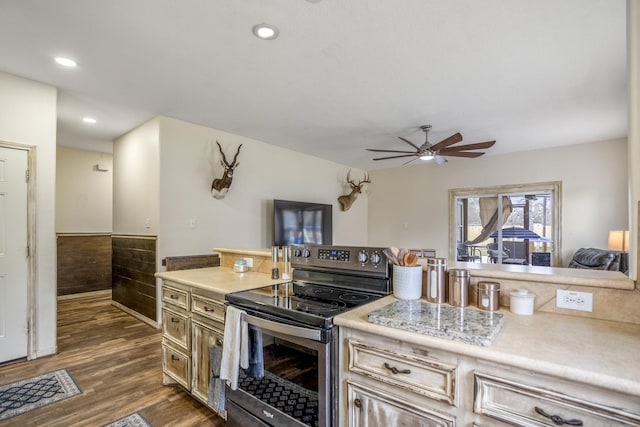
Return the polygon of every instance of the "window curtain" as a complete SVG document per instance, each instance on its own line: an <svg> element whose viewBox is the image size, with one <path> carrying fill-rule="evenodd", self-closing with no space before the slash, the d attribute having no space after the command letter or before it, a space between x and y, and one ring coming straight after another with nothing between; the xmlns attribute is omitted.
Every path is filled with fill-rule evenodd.
<svg viewBox="0 0 640 427"><path fill-rule="evenodd" d="M471 245L476 244L485 240L489 237L489 235L498 230L498 197L483 197L479 199L480 218L483 228L479 236L472 240L464 242L465 245ZM512 212L512 206L510 198L506 196L502 196L502 223L504 224Z"/></svg>

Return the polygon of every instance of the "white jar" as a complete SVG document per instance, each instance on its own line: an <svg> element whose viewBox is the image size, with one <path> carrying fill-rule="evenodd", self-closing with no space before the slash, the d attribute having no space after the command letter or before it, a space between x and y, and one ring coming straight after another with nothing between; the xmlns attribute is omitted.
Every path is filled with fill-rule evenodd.
<svg viewBox="0 0 640 427"><path fill-rule="evenodd" d="M510 308L511 312L521 315L532 315L534 312L534 308L535 294L530 293L525 289L519 289L510 293Z"/></svg>

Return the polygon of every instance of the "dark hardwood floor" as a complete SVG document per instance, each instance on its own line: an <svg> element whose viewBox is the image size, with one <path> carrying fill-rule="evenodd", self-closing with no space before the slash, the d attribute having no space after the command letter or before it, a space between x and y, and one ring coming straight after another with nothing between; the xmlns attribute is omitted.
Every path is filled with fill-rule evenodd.
<svg viewBox="0 0 640 427"><path fill-rule="evenodd" d="M137 411L155 427L166 426L225 426L224 420L193 399L178 387L162 385L161 355L161 333L148 325L110 305L110 297L87 298L58 301L58 355L0 366L0 384L6 384L56 370L66 368L73 376L83 393L60 402L0 422L0 427L11 426L101 426Z"/></svg>

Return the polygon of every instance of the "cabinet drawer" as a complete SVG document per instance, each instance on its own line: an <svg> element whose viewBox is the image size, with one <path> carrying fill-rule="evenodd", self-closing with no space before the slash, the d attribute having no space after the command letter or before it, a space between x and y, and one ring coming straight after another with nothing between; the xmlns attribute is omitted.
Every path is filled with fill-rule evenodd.
<svg viewBox="0 0 640 427"><path fill-rule="evenodd" d="M185 351L190 348L190 335L189 331L190 324L190 320L186 315L164 308L162 312L162 321L163 337L172 341L182 347Z"/></svg>
<svg viewBox="0 0 640 427"><path fill-rule="evenodd" d="M420 395L456 406L456 377L457 367L418 355L392 351L375 347L349 338L348 342L349 352L349 371L369 377L381 382L406 389Z"/></svg>
<svg viewBox="0 0 640 427"><path fill-rule="evenodd" d="M163 365L163 371L181 385L189 390L190 378L191 362L190 357L178 351L165 343L162 344Z"/></svg>
<svg viewBox="0 0 640 427"><path fill-rule="evenodd" d="M224 303L207 298L200 295L192 295L192 312L197 313L212 320L219 322L224 324L225 314L225 308Z"/></svg>
<svg viewBox="0 0 640 427"><path fill-rule="evenodd" d="M474 376L475 388L474 412L483 415L517 426L554 426L559 424L537 412L537 407L549 415L558 416L565 420L581 420L585 426L593 427L602 426L640 426L640 414L634 413L621 408L593 402L568 394L491 375L475 372Z"/></svg>
<svg viewBox="0 0 640 427"><path fill-rule="evenodd" d="M163 285L162 290L162 302L179 307L185 310L189 310L189 306L188 291L180 289L165 285Z"/></svg>
<svg viewBox="0 0 640 427"><path fill-rule="evenodd" d="M415 405L394 397L393 393L385 392L353 383L347 381L348 409L348 426L368 426L375 427L400 426L449 427L456 427L455 417L438 411L425 405Z"/></svg>

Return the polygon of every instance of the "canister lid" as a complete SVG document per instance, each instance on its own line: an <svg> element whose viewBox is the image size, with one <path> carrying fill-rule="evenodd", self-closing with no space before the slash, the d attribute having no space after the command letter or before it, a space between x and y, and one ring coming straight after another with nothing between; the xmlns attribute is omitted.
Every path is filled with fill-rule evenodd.
<svg viewBox="0 0 640 427"><path fill-rule="evenodd" d="M520 289L513 291L510 293L511 297L519 299L527 300L528 299L533 299L535 298L535 294L530 293L525 289Z"/></svg>
<svg viewBox="0 0 640 427"><path fill-rule="evenodd" d="M465 269L450 269L449 272L450 276L459 277L468 277L469 275L469 271Z"/></svg>
<svg viewBox="0 0 640 427"><path fill-rule="evenodd" d="M441 266L446 265L447 258L427 258L427 265L434 265Z"/></svg>
<svg viewBox="0 0 640 427"><path fill-rule="evenodd" d="M500 289L500 284L496 282L484 281L479 281L477 284L478 289L485 291L499 291Z"/></svg>

